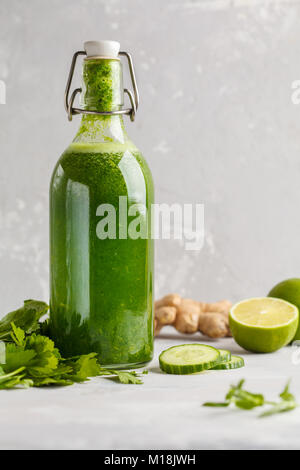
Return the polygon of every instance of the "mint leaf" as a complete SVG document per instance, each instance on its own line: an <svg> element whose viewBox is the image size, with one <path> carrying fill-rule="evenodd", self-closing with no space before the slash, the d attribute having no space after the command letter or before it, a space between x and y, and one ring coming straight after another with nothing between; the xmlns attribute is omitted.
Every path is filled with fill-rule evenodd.
<svg viewBox="0 0 300 470"><path fill-rule="evenodd" d="M260 414L260 417L266 417L279 413L291 411L295 409L298 405L297 406L296 402L290 401L283 401L274 405L268 410Z"/></svg>
<svg viewBox="0 0 300 470"><path fill-rule="evenodd" d="M235 393L239 392L242 388L245 382L245 381L243 378L236 386L232 385L231 386L229 391L226 395L226 400L231 400Z"/></svg>
<svg viewBox="0 0 300 470"><path fill-rule="evenodd" d="M236 390L233 396L234 402L237 407L250 410L256 407L263 406L264 404L264 396L261 394L255 394L239 389L237 390Z"/></svg>
<svg viewBox="0 0 300 470"><path fill-rule="evenodd" d="M290 385L290 381L289 380L285 387L282 393L279 395L282 400L287 401L291 401L295 402L295 398L294 395L291 394L289 390Z"/></svg>
<svg viewBox="0 0 300 470"><path fill-rule="evenodd" d="M246 380L242 379L236 386L232 385L229 391L226 395L226 401L230 403L234 403L238 408L245 409L249 410L264 404L264 396L261 394L255 394L247 391L242 388Z"/></svg>
<svg viewBox="0 0 300 470"><path fill-rule="evenodd" d="M279 396L282 400L278 403L272 403L272 407L268 410L260 415L260 417L266 417L279 413L291 411L298 407L298 405L296 402L294 395L290 393L289 389L290 385L290 381L289 380L283 391Z"/></svg>
<svg viewBox="0 0 300 470"><path fill-rule="evenodd" d="M206 402L201 406L210 407L228 407L230 404L229 400L228 402Z"/></svg>
<svg viewBox="0 0 300 470"><path fill-rule="evenodd" d="M254 394L243 389L244 380L241 380L236 386L232 385L229 391L226 395L226 402L221 403L215 402L208 402L203 404L203 406L220 407L227 407L232 404L241 409L248 410L266 405L271 405L271 408L259 415L261 417L265 417L284 412L290 411L298 407L294 395L291 394L289 390L289 381L280 395L281 401L277 403L265 401L263 394Z"/></svg>

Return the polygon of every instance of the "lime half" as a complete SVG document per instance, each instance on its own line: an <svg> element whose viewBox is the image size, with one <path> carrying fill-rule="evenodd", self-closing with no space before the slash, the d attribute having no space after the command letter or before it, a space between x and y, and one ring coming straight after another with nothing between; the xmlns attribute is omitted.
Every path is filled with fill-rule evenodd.
<svg viewBox="0 0 300 470"><path fill-rule="evenodd" d="M281 282L275 286L273 288L269 293L268 296L282 299L287 301L295 305L300 309L300 278L293 278ZM299 322L297 331L295 336L292 340L300 340L300 322Z"/></svg>
<svg viewBox="0 0 300 470"><path fill-rule="evenodd" d="M230 312L229 318L231 331L236 342L242 347L247 350L255 352L267 353L275 351L288 344L293 338L297 330L299 313L296 306L284 300L270 297L264 297L262 298L254 298L245 300L238 303L233 306Z"/></svg>

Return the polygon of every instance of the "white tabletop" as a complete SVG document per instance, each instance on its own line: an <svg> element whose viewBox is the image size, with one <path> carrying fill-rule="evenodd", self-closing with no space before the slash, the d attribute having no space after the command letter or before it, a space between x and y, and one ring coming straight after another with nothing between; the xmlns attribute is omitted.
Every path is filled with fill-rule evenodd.
<svg viewBox="0 0 300 470"><path fill-rule="evenodd" d="M0 449L192 449L300 449L300 409L268 418L258 418L259 410L245 411L234 409L213 409L200 406L207 400L222 401L230 385L245 377L248 390L265 394L268 399L275 399L284 386L287 379L292 378L291 388L300 402L300 365L294 365L292 360L293 348L287 347L276 353L265 355L258 355L247 353L239 348L231 338L207 343L222 348L230 349L232 353L242 355L246 363L246 368L230 371L211 371L189 376L172 376L160 372L157 358L162 349L177 344L199 340L199 336L180 337L170 328L163 330L163 337L156 339L155 360L148 366L149 374L144 376L144 385L123 385L104 378L93 379L89 383L59 388L2 391L0 403L1 428Z"/></svg>

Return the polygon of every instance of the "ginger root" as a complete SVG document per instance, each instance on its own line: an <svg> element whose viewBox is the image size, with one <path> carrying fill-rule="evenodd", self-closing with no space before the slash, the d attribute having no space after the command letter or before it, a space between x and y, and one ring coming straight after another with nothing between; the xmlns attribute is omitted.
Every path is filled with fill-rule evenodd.
<svg viewBox="0 0 300 470"><path fill-rule="evenodd" d="M229 311L232 305L228 300L224 300L213 303L209 303L199 302L191 299L183 298L177 294L170 294L155 302L155 335L157 335L163 326L169 325L173 325L178 332L191 334L198 331L207 336L213 338L218 338L231 336L229 325Z"/></svg>

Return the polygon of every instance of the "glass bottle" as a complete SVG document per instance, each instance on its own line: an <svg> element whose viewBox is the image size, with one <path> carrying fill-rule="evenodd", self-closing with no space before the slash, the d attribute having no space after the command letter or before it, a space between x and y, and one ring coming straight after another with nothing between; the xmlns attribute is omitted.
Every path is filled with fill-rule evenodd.
<svg viewBox="0 0 300 470"><path fill-rule="evenodd" d="M117 368L127 368L143 366L153 358L153 241L151 237L151 208L154 198L154 191L151 173L147 164L140 152L126 134L122 114L86 114L87 110L94 113L116 113L123 109L123 94L122 65L118 55L113 49L116 43L101 41L97 43L86 43L87 55L83 62L83 83L81 97L81 106L83 110L81 125L72 143L65 151L57 163L52 176L50 194L50 333L57 346L65 357L97 352L101 365Z"/></svg>

